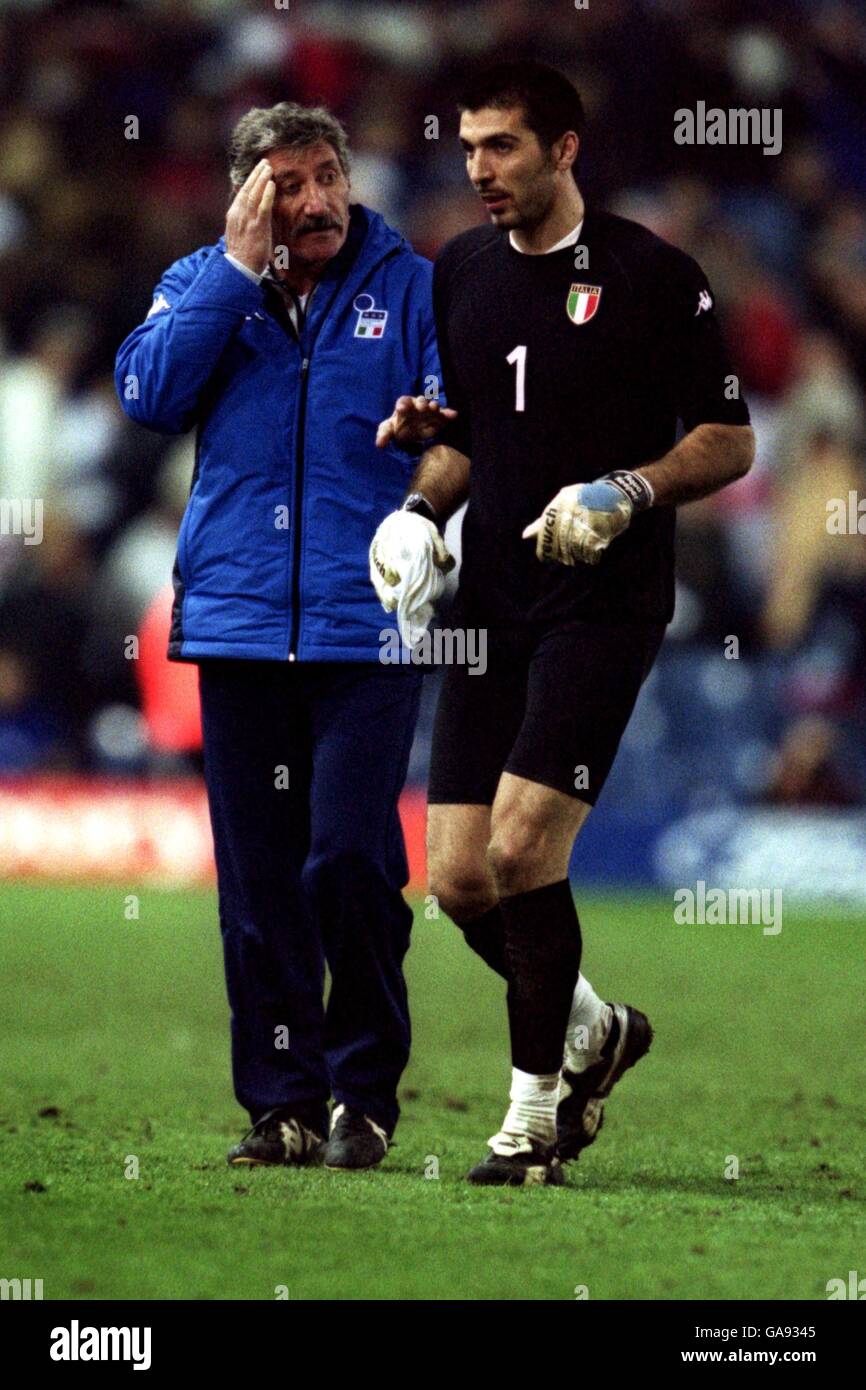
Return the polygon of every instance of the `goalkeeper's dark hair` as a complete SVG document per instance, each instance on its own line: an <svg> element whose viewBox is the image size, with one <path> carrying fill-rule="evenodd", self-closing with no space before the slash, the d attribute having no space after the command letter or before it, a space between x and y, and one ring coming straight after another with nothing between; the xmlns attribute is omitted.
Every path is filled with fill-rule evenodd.
<svg viewBox="0 0 866 1390"><path fill-rule="evenodd" d="M535 133L541 144L547 150L568 131L573 131L582 139L585 123L585 115L581 97L572 83L563 73L548 65L532 60L498 62L484 69L465 83L458 99L458 110L473 112L485 107L504 110L516 107L522 108L526 125ZM571 168L576 181L576 160Z"/></svg>

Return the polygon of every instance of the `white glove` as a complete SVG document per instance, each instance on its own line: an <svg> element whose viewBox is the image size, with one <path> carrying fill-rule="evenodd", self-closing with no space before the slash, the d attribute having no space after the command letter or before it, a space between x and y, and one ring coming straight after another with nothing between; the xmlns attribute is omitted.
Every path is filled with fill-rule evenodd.
<svg viewBox="0 0 866 1390"><path fill-rule="evenodd" d="M593 482L566 487L556 495L540 517L524 530L523 538L536 538L536 554L539 560L553 561L572 566L579 562L596 565L612 540L629 526L635 510L652 504L653 493L649 483L642 475L621 471L614 475L618 482L604 477Z"/></svg>
<svg viewBox="0 0 866 1390"><path fill-rule="evenodd" d="M386 612L396 611L402 641L411 648L418 644L432 616L435 602L443 591L445 575L455 564L435 523L415 512L399 510L387 516L376 531L369 552L371 581Z"/></svg>

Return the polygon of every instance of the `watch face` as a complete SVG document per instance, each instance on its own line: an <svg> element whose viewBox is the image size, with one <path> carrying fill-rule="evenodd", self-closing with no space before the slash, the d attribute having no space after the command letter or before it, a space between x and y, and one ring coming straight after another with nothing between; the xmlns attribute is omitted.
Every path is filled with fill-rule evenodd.
<svg viewBox="0 0 866 1390"><path fill-rule="evenodd" d="M429 502L422 493L417 492L409 495L403 505L403 509L415 513L437 525L439 524L435 513Z"/></svg>

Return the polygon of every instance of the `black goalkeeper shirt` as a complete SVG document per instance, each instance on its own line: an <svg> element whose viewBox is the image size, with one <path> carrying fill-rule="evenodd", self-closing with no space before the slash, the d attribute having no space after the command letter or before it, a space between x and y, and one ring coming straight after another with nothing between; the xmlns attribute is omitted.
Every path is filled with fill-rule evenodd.
<svg viewBox="0 0 866 1390"><path fill-rule="evenodd" d="M592 480L615 468L633 468L665 455L676 442L678 419L687 431L702 423L749 425L749 415L721 337L709 284L695 260L633 221L587 209L577 246L535 256L513 249L507 234L490 225L473 229L449 241L437 259L434 276L434 303L445 396L460 415L440 436L471 459L469 503L463 526L463 557L457 607L462 623L518 632L542 630L572 620L669 621L674 605L674 508L656 507L635 516L629 528L612 542L597 566L539 563L533 542L520 536L563 486ZM575 270L576 251L583 247L585 263Z"/></svg>

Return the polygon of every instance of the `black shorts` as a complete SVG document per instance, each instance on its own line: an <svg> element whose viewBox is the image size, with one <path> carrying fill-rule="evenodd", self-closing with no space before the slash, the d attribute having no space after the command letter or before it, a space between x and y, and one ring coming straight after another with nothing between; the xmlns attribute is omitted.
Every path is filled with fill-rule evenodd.
<svg viewBox="0 0 866 1390"><path fill-rule="evenodd" d="M446 667L435 720L428 799L433 804L492 804L501 775L505 771L594 804L607 777L642 684L651 669L665 634L666 624L610 624L572 622L531 640L500 639L488 634L487 668L483 675L462 664Z"/></svg>

